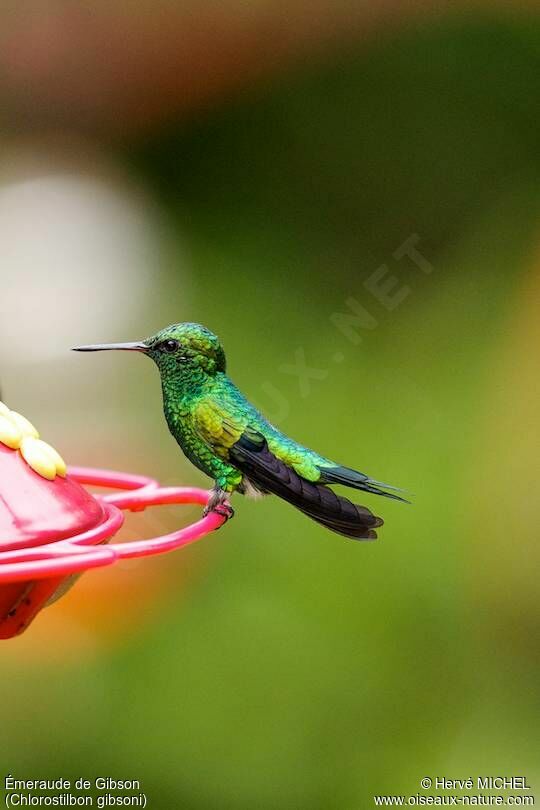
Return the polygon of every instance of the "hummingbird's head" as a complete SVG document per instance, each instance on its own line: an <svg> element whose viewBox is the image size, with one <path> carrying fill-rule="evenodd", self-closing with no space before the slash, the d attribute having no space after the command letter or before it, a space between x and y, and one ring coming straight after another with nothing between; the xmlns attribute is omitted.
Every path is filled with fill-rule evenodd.
<svg viewBox="0 0 540 810"><path fill-rule="evenodd" d="M224 352L218 337L204 326L194 323L181 323L169 326L163 329L154 336L143 341L146 346L146 352L156 363L161 373L173 372L179 368L193 371L200 371L211 376L226 370L226 361Z"/></svg>
<svg viewBox="0 0 540 810"><path fill-rule="evenodd" d="M226 372L226 361L224 352L218 337L204 326L193 323L180 323L166 327L153 336L141 341L131 343L101 344L76 347L76 351L92 351L115 350L138 351L146 354L153 359L163 377L175 375L181 372L205 374L212 376L219 372Z"/></svg>

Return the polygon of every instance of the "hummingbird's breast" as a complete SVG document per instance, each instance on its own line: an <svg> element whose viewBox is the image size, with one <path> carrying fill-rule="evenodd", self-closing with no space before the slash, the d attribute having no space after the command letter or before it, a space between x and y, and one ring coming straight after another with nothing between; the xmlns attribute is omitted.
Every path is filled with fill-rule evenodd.
<svg viewBox="0 0 540 810"><path fill-rule="evenodd" d="M216 453L201 437L196 429L193 415L197 400L192 400L188 402L182 398L175 402L164 400L164 413L171 433L181 448L185 456L190 460L192 464L219 484L221 488L231 491L238 485L239 472L222 457Z"/></svg>
<svg viewBox="0 0 540 810"><path fill-rule="evenodd" d="M188 459L196 466L204 472L208 474L205 465L205 456L204 447L194 428L193 421L191 417L192 409L185 403L180 400L176 403L172 403L165 401L164 410L165 415L168 426L171 433Z"/></svg>

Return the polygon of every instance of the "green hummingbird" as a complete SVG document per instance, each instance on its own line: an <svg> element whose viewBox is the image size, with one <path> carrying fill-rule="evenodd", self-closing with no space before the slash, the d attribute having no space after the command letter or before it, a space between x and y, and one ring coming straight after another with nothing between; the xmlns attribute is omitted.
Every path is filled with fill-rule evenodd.
<svg viewBox="0 0 540 810"><path fill-rule="evenodd" d="M165 416L171 433L189 460L215 482L205 512L215 511L228 518L235 514L227 501L232 492L253 496L275 494L330 530L353 539L377 539L376 529L384 523L366 507L355 504L331 490L330 485L340 485L402 501L406 500L395 493L403 490L379 482L362 473L336 463L297 443L273 426L243 395L227 375L225 354L219 338L204 326L194 323L180 323L166 327L153 336L139 342L80 346L75 351L125 350L145 353L155 362L160 372Z"/></svg>

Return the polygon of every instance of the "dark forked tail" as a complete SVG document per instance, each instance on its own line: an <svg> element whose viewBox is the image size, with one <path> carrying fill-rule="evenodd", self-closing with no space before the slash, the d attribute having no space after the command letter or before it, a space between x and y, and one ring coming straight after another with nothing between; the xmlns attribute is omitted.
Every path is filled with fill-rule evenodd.
<svg viewBox="0 0 540 810"><path fill-rule="evenodd" d="M339 495L323 484L308 481L272 453L262 435L260 440L252 435L248 437L244 435L230 450L231 459L257 489L277 495L323 526L337 533L353 539L376 539L377 535L375 529L383 525L383 519L372 514L366 507L358 505Z"/></svg>
<svg viewBox="0 0 540 810"><path fill-rule="evenodd" d="M377 539L376 529L383 525L383 519L376 516L367 508L353 503L346 498L335 493L326 486L319 484L311 484L299 478L302 483L302 501L301 505L286 497L282 496L309 517L329 529L337 533L353 539L373 540Z"/></svg>

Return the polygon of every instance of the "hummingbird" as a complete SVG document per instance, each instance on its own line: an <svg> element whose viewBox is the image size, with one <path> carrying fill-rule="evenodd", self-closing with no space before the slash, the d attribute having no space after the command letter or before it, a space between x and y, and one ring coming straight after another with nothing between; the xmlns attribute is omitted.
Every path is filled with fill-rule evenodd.
<svg viewBox="0 0 540 810"><path fill-rule="evenodd" d="M271 424L246 398L227 375L225 353L219 338L207 328L197 323L179 323L168 326L149 338L135 342L78 346L73 351L86 352L117 350L143 353L150 357L158 367L161 379L164 414L170 431L187 458L214 482L205 513L214 511L229 519L234 513L228 499L232 492L250 496L277 495L315 521L334 532L358 540L377 539L376 529L384 522L366 507L356 504L331 490L332 485L343 485L359 491L407 502L397 492L404 491L373 479L367 475L336 463L294 441Z"/></svg>

